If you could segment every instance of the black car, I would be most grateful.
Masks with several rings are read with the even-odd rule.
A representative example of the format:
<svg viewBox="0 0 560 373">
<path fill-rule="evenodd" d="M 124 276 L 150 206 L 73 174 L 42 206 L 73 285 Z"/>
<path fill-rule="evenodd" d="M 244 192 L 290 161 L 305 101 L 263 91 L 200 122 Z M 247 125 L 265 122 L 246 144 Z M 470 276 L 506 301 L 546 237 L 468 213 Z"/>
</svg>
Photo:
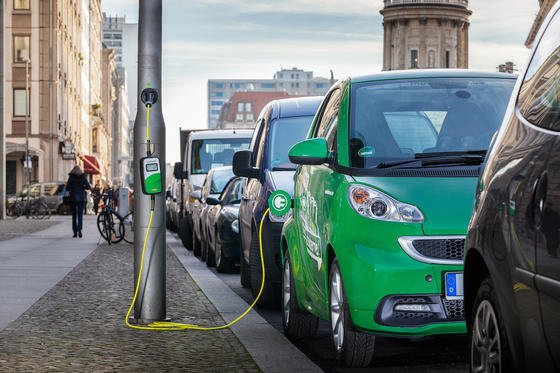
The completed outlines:
<svg viewBox="0 0 560 373">
<path fill-rule="evenodd" d="M 475 208 L 469 227 L 465 248 L 464 289 L 465 305 L 470 341 L 472 371 L 503 372 L 520 371 L 551 372 L 560 370 L 560 4 L 556 4 L 542 27 L 526 71 L 519 78 L 501 129 L 496 137 L 478 186 Z"/>
<path fill-rule="evenodd" d="M 304 97 L 298 98 L 276 100 L 269 103 L 264 107 L 257 121 L 249 150 L 235 152 L 233 163 L 233 170 L 236 175 L 247 178 L 245 189 L 240 206 L 239 219 L 242 253 L 240 260 L 241 284 L 246 287 L 251 287 L 253 298 L 258 294 L 262 280 L 258 235 L 258 228 L 267 206 L 268 199 L 272 192 L 280 189 L 293 194 L 293 178 L 296 167 L 288 158 L 288 152 L 292 145 L 305 139 L 314 116 L 323 97 Z M 268 216 L 263 225 L 263 249 L 266 274 L 265 283 L 259 304 L 265 306 L 276 304 L 280 295 L 281 274 L 280 237 L 283 224 L 287 219 L 288 214 L 282 217 Z"/>
<path fill-rule="evenodd" d="M 219 273 L 227 273 L 235 271 L 239 264 L 240 250 L 239 227 L 238 214 L 239 216 L 239 206 L 243 193 L 244 179 L 239 177 L 234 177 L 228 182 L 219 198 L 211 197 L 207 197 L 206 202 L 210 207 L 206 215 L 206 224 L 208 231 L 207 237 L 208 245 L 207 265 L 211 266 L 215 265 Z"/>
<path fill-rule="evenodd" d="M 209 208 L 206 202 L 208 197 L 213 197 L 217 198 L 222 192 L 228 181 L 234 176 L 232 170 L 232 166 L 225 166 L 210 169 L 200 189 L 191 192 L 191 196 L 194 200 L 192 208 L 193 232 L 193 252 L 195 256 L 199 256 L 202 261 L 207 262 L 208 248 L 206 219 L 206 215 Z"/>
</svg>

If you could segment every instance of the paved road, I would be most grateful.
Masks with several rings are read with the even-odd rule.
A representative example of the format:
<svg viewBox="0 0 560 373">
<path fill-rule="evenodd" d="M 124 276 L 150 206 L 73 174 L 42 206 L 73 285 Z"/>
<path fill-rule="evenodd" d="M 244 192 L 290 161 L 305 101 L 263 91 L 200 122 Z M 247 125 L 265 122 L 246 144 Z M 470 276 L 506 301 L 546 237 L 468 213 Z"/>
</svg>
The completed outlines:
<svg viewBox="0 0 560 373">
<path fill-rule="evenodd" d="M 463 336 L 433 337 L 413 340 L 407 339 L 380 337 L 376 338 L 376 350 L 372 364 L 368 368 L 358 369 L 350 369 L 337 366 L 336 362 L 332 357 L 332 349 L 328 335 L 328 326 L 327 322 L 321 322 L 318 333 L 317 338 L 301 340 L 295 343 L 298 349 L 304 353 L 322 369 L 326 372 L 366 372 L 370 371 L 381 372 L 468 372 L 467 338 Z M 220 274 L 214 269 L 209 269 L 225 283 L 238 295 L 248 303 L 252 301 L 251 292 L 240 285 L 239 274 Z M 282 333 L 282 317 L 279 309 L 257 309 L 258 313 L 272 326 Z"/>
</svg>

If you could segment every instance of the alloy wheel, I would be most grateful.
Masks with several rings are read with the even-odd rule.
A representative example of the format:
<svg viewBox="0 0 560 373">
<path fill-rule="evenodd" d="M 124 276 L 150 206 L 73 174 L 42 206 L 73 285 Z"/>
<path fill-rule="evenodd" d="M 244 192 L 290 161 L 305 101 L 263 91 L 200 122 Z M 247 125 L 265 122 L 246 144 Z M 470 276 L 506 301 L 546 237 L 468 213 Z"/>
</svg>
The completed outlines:
<svg viewBox="0 0 560 373">
<path fill-rule="evenodd" d="M 501 345 L 499 327 L 495 311 L 491 303 L 485 299 L 478 306 L 473 322 L 473 327 L 471 341 L 471 366 L 473 372 L 501 372 Z"/>
<path fill-rule="evenodd" d="M 343 291 L 340 272 L 336 266 L 330 281 L 330 315 L 333 343 L 337 352 L 342 350 L 344 339 L 344 320 L 345 316 L 344 311 L 344 300 Z"/>
<path fill-rule="evenodd" d="M 282 294 L 282 305 L 284 316 L 284 320 L 286 325 L 288 325 L 290 318 L 290 291 L 291 293 L 290 282 L 291 272 L 290 263 L 288 259 L 286 259 L 284 264 Z"/>
</svg>

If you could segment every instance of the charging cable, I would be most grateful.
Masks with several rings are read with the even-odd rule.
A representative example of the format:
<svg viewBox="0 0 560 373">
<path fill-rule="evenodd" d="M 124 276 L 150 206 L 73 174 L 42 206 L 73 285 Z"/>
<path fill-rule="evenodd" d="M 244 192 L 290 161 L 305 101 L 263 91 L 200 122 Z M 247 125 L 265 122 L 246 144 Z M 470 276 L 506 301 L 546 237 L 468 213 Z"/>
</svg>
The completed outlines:
<svg viewBox="0 0 560 373">
<path fill-rule="evenodd" d="M 151 195 L 151 201 L 150 214 L 142 249 L 141 258 L 138 276 L 132 301 L 125 317 L 125 323 L 128 327 L 139 330 L 175 331 L 182 330 L 197 330 L 206 331 L 226 329 L 232 326 L 246 316 L 259 300 L 264 288 L 265 280 L 265 271 L 262 240 L 262 230 L 264 221 L 270 210 L 268 207 L 264 214 L 259 225 L 259 246 L 261 261 L 261 268 L 262 274 L 261 285 L 258 293 L 254 300 L 246 310 L 236 318 L 230 322 L 224 325 L 211 327 L 165 321 L 159 321 L 151 323 L 145 326 L 134 325 L 129 322 L 129 318 L 137 298 L 142 277 L 148 239 L 151 228 L 155 207 L 155 195 Z M 150 122 L 150 113 L 152 104 L 157 101 L 157 90 L 145 89 L 142 93 L 141 99 L 145 104 L 147 110 L 146 117 L 146 122 L 147 155 L 151 157 L 150 130 L 149 132 Z"/>
</svg>

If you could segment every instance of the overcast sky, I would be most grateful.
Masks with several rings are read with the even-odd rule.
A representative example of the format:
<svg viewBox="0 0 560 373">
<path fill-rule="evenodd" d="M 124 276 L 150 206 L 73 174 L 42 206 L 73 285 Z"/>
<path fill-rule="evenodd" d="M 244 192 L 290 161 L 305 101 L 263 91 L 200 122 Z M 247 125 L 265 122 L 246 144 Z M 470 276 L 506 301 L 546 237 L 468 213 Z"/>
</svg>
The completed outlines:
<svg viewBox="0 0 560 373">
<path fill-rule="evenodd" d="M 381 71 L 383 37 L 382 18 L 378 11 L 383 7 L 383 0 L 193 0 L 163 0 L 163 112 L 166 125 L 167 141 L 166 159 L 169 164 L 179 159 L 178 128 L 205 128 L 207 121 L 207 79 L 241 78 L 270 79 L 279 68 L 297 67 L 314 72 L 315 76 L 329 77 L 331 68 L 337 78 Z M 523 45 L 538 9 L 538 0 L 470 0 L 469 5 L 473 12 L 470 29 L 469 62 L 471 68 L 494 71 L 498 65 L 506 61 L 512 61 L 520 67 L 525 64 L 528 51 Z M 103 11 L 112 16 L 126 16 L 127 22 L 137 23 L 138 17 L 138 0 L 102 0 Z"/>
</svg>

